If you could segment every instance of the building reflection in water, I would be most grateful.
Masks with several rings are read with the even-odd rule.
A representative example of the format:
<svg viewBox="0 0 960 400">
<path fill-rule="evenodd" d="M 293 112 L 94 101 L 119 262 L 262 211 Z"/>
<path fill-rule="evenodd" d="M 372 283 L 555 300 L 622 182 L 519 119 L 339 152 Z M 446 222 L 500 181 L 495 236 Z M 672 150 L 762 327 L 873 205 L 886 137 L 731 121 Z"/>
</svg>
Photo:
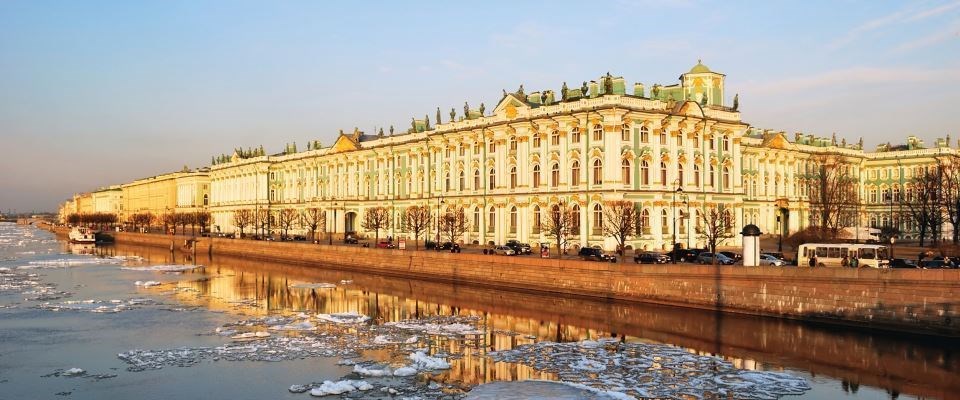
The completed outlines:
<svg viewBox="0 0 960 400">
<path fill-rule="evenodd" d="M 434 379 L 472 384 L 498 380 L 555 379 L 554 375 L 521 365 L 493 362 L 483 354 L 539 341 L 561 342 L 610 338 L 626 341 L 666 343 L 686 348 L 692 353 L 719 355 L 739 368 L 754 370 L 794 369 L 831 377 L 849 390 L 862 384 L 883 388 L 892 393 L 906 393 L 924 397 L 947 398 L 960 391 L 960 380 L 955 379 L 960 363 L 953 353 L 957 343 L 892 337 L 833 327 L 820 327 L 787 320 L 718 313 L 682 308 L 578 299 L 431 282 L 221 257 L 212 260 L 204 258 L 198 263 L 208 265 L 204 272 L 184 274 L 177 297 L 184 303 L 221 311 L 257 316 L 297 312 L 328 313 L 355 311 L 369 316 L 379 323 L 434 316 L 477 316 L 486 327 L 484 336 L 468 341 L 437 339 L 436 350 L 464 356 L 451 361 L 452 369 Z M 117 246 L 116 254 L 137 254 L 155 263 L 192 263 L 183 255 L 145 247 Z M 295 288 L 292 284 L 321 282 L 337 284 L 336 288 L 323 289 Z"/>
</svg>

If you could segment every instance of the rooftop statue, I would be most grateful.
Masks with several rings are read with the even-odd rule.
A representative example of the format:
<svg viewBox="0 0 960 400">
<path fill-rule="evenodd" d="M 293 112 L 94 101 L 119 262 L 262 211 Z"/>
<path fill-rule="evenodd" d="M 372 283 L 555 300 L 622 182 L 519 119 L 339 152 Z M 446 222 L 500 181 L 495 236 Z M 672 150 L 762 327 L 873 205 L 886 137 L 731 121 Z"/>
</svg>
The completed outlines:
<svg viewBox="0 0 960 400">
<path fill-rule="evenodd" d="M 463 115 L 465 119 L 469 119 L 469 106 L 467 102 L 465 102 L 464 105 L 464 110 Z"/>
<path fill-rule="evenodd" d="M 586 81 L 583 81 L 581 88 L 581 97 L 588 97 L 587 95 L 589 91 L 589 89 L 588 85 Z"/>
<path fill-rule="evenodd" d="M 389 132 L 392 137 L 394 134 L 394 127 L 392 124 L 389 128 Z"/>
<path fill-rule="evenodd" d="M 483 116 L 485 111 L 485 107 L 484 103 L 481 103 L 479 109 L 481 116 Z"/>
<path fill-rule="evenodd" d="M 441 112 L 439 107 L 437 107 L 436 114 L 436 123 L 439 124 L 441 123 Z M 451 121 L 452 123 L 452 120 Z"/>
<path fill-rule="evenodd" d="M 563 84 L 561 90 L 561 98 L 564 102 L 565 101 L 568 99 L 568 87 L 566 82 L 563 82 Z"/>
<path fill-rule="evenodd" d="M 520 96 L 523 97 L 525 96 L 524 92 L 524 88 L 522 83 L 516 93 Z"/>
<path fill-rule="evenodd" d="M 658 99 L 660 94 L 660 85 L 658 84 L 654 84 L 652 89 L 651 92 L 651 98 L 656 99 Z"/>
<path fill-rule="evenodd" d="M 701 101 L 700 105 L 705 106 L 707 105 L 708 97 L 706 93 L 704 93 L 706 92 L 702 93 Z"/>
<path fill-rule="evenodd" d="M 739 97 L 738 93 L 734 96 L 732 108 L 735 111 L 737 111 L 739 106 Z"/>
<path fill-rule="evenodd" d="M 612 94 L 613 90 L 613 86 L 612 77 L 609 71 L 607 73 L 603 80 L 604 88 L 604 94 Z"/>
<path fill-rule="evenodd" d="M 455 120 L 456 113 L 454 108 L 451 108 L 450 113 L 450 121 L 452 122 L 456 121 Z"/>
</svg>

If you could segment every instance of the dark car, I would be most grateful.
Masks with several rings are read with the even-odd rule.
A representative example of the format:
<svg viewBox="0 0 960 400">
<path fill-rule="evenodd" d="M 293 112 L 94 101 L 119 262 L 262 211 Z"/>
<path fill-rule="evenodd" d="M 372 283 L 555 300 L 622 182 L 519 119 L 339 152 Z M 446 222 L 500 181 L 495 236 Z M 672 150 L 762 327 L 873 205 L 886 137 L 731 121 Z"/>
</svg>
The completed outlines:
<svg viewBox="0 0 960 400">
<path fill-rule="evenodd" d="M 460 244 L 448 241 L 443 243 L 436 247 L 437 250 L 449 250 L 452 252 L 457 253 L 461 252 L 461 248 Z"/>
<path fill-rule="evenodd" d="M 734 260 L 722 254 L 715 254 L 708 252 L 701 252 L 697 257 L 697 263 L 702 264 L 714 264 L 714 258 L 716 258 L 716 265 L 730 265 L 734 264 Z"/>
<path fill-rule="evenodd" d="M 605 253 L 602 249 L 589 247 L 584 247 L 579 250 L 578 255 L 581 259 L 588 261 L 615 262 L 617 261 L 616 257 L 612 255 Z"/>
<path fill-rule="evenodd" d="M 734 261 L 738 261 L 742 259 L 742 255 L 741 254 L 730 251 L 720 251 L 722 252 L 718 252 L 718 253 L 723 255 L 734 260 Z"/>
<path fill-rule="evenodd" d="M 670 257 L 665 254 L 653 252 L 646 252 L 635 255 L 634 259 L 635 263 L 641 264 L 645 263 L 656 264 L 665 264 L 670 261 Z"/>
<path fill-rule="evenodd" d="M 917 264 L 913 260 L 909 259 L 898 258 L 894 258 L 890 263 L 889 268 L 918 268 Z"/>
<path fill-rule="evenodd" d="M 920 268 L 927 269 L 939 269 L 950 268 L 949 264 L 948 264 L 942 260 L 926 260 L 921 262 Z"/>
<path fill-rule="evenodd" d="M 697 256 L 702 252 L 707 251 L 704 249 L 678 249 L 667 254 L 671 257 L 675 255 L 677 262 L 694 262 L 697 260 Z"/>
<path fill-rule="evenodd" d="M 504 244 L 514 250 L 517 255 L 527 254 L 531 254 L 532 250 L 530 244 L 522 243 L 516 240 L 509 240 Z"/>
<path fill-rule="evenodd" d="M 346 235 L 344 239 L 344 243 L 349 244 L 356 244 L 359 242 L 357 237 L 353 235 L 349 234 L 347 235 Z"/>
</svg>

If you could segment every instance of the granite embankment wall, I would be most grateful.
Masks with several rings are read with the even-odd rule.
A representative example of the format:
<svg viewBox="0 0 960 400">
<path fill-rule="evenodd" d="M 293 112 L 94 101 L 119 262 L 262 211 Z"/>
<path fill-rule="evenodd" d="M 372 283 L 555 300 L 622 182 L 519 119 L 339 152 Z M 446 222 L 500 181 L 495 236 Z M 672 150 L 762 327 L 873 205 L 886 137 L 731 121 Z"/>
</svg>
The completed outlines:
<svg viewBox="0 0 960 400">
<path fill-rule="evenodd" d="M 849 325 L 877 329 L 960 337 L 960 270 L 853 269 L 792 267 L 772 268 L 616 264 L 527 257 L 511 257 L 426 251 L 398 250 L 282 242 L 266 242 L 213 238 L 199 238 L 197 254 L 226 255 L 251 259 L 372 273 L 377 274 L 493 287 L 501 289 L 543 292 L 621 301 L 637 301 Z M 116 233 L 117 242 L 181 249 L 185 237 L 129 233 Z"/>
</svg>

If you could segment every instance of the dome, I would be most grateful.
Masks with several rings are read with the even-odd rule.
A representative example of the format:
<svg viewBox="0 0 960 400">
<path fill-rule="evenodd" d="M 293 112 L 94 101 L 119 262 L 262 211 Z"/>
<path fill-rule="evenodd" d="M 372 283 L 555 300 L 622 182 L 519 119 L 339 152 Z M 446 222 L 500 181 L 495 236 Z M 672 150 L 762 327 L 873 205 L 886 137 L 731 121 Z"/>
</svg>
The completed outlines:
<svg viewBox="0 0 960 400">
<path fill-rule="evenodd" d="M 687 73 L 708 73 L 712 72 L 708 67 L 702 64 L 701 60 L 698 59 L 698 64 L 691 68 L 689 72 Z"/>
<path fill-rule="evenodd" d="M 744 225 L 742 232 L 740 233 L 744 236 L 760 236 L 761 232 L 760 228 L 753 224 L 749 224 L 745 226 Z"/>
</svg>

